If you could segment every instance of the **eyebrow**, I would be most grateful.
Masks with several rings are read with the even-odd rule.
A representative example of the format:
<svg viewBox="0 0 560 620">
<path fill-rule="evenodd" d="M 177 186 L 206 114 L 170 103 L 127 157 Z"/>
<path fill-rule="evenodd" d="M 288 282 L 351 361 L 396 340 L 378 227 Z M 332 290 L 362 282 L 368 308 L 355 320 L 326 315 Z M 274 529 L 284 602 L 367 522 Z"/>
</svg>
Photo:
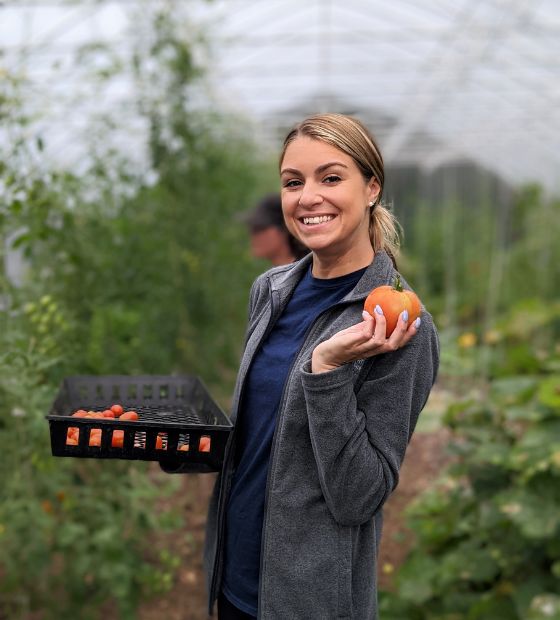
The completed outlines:
<svg viewBox="0 0 560 620">
<path fill-rule="evenodd" d="M 315 173 L 321 173 L 331 167 L 335 166 L 339 166 L 347 169 L 348 167 L 347 165 L 338 161 L 334 161 L 323 164 L 316 169 Z M 286 168 L 281 171 L 281 174 L 290 173 L 301 174 L 299 170 L 291 168 Z"/>
</svg>

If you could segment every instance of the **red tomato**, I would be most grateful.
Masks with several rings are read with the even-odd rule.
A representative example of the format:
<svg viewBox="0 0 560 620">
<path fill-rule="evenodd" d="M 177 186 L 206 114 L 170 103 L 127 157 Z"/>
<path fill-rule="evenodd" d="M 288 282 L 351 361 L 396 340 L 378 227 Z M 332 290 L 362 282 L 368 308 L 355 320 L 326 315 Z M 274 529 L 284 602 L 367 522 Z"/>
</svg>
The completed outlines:
<svg viewBox="0 0 560 620">
<path fill-rule="evenodd" d="M 123 412 L 124 411 L 123 407 L 119 404 L 113 404 L 110 408 L 115 414 L 115 416 L 119 417 Z"/>
<path fill-rule="evenodd" d="M 200 438 L 199 445 L 199 451 L 202 452 L 210 452 L 211 438 L 208 436 L 203 436 Z"/>
<path fill-rule="evenodd" d="M 128 411 L 120 415 L 119 419 L 122 420 L 127 420 L 134 421 L 138 420 L 139 416 L 138 415 L 135 411 Z"/>
<path fill-rule="evenodd" d="M 111 443 L 112 447 L 122 448 L 124 444 L 124 431 L 122 430 L 114 430 L 112 435 L 112 439 Z"/>
<path fill-rule="evenodd" d="M 89 442 L 89 446 L 100 447 L 101 445 L 102 434 L 101 429 L 92 429 L 90 432 Z"/>
<path fill-rule="evenodd" d="M 400 277 L 397 276 L 393 286 L 387 285 L 379 286 L 371 291 L 365 301 L 364 308 L 371 316 L 376 317 L 375 308 L 378 304 L 382 309 L 386 322 L 386 337 L 390 336 L 394 330 L 401 314 L 404 310 L 408 311 L 409 319 L 408 324 L 410 325 L 421 313 L 421 304 L 419 299 L 412 291 L 403 289 L 401 284 Z"/>
</svg>

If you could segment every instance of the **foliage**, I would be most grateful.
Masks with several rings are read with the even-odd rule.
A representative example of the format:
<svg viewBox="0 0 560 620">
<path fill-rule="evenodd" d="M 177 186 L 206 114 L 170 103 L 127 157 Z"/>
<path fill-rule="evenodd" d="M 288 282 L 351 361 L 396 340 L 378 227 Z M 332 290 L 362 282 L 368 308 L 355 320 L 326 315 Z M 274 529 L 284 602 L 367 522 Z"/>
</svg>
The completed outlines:
<svg viewBox="0 0 560 620">
<path fill-rule="evenodd" d="M 450 405 L 444 422 L 454 434 L 451 450 L 453 462 L 438 486 L 425 493 L 410 509 L 410 525 L 416 537 L 416 545 L 399 571 L 396 592 L 383 594 L 383 617 L 416 620 L 519 620 L 560 617 L 560 440 L 560 349 L 557 344 L 560 327 L 557 301 L 539 314 L 532 303 L 533 315 L 527 315 L 527 304 L 522 303 L 503 321 L 502 350 L 490 363 L 496 367 L 485 394 Z M 521 342 L 526 345 L 522 354 L 511 354 L 520 350 Z M 518 329 L 521 314 L 524 330 Z M 538 338 L 543 331 L 547 338 Z"/>
<path fill-rule="evenodd" d="M 0 616 L 14 618 L 23 617 L 26 612 L 41 609 L 44 618 L 91 618 L 101 602 L 113 600 L 123 618 L 132 617 L 140 594 L 162 590 L 168 583 L 172 568 L 149 558 L 150 533 L 178 526 L 177 517 L 157 510 L 157 500 L 177 490 L 177 480 L 151 480 L 146 464 L 119 462 L 104 463 L 56 459 L 51 456 L 48 426 L 44 418 L 52 400 L 55 387 L 47 378 L 65 349 L 55 337 L 64 333 L 64 325 L 54 301 L 45 295 L 34 305 L 28 304 L 21 313 L 12 307 L 11 317 L 1 313 L 2 354 L 0 358 L 0 448 L 2 452 L 0 519 Z M 43 326 L 47 327 L 47 339 L 39 338 Z"/>
<path fill-rule="evenodd" d="M 21 259 L 25 271 L 14 279 L 0 260 L 0 498 L 0 617 L 21 618 L 40 609 L 42 618 L 97 618 L 103 606 L 116 606 L 120 618 L 133 618 L 141 596 L 164 592 L 172 583 L 178 560 L 173 550 L 160 545 L 156 553 L 151 547 L 155 535 L 165 530 L 178 531 L 180 518 L 159 508 L 162 501 L 177 492 L 180 481 L 143 462 L 53 459 L 45 417 L 62 377 L 72 374 L 192 373 L 200 375 L 225 409 L 233 382 L 244 329 L 249 285 L 262 266 L 250 258 L 245 228 L 234 217 L 272 184 L 268 156 L 256 150 L 239 120 L 194 111 L 189 108 L 189 86 L 199 75 L 189 56 L 189 46 L 177 36 L 164 16 L 158 16 L 147 53 L 134 59 L 137 78 L 148 84 L 146 61 L 149 57 L 161 82 L 160 99 L 139 97 L 138 107 L 150 127 L 148 173 L 131 173 L 131 162 L 103 147 L 103 134 L 93 135 L 89 166 L 79 174 L 53 168 L 44 157 L 44 143 L 29 130 L 24 105 L 26 82 L 14 79 L 1 85 L 0 116 L 13 137 L 0 152 L 0 248 Z"/>
<path fill-rule="evenodd" d="M 414 216 L 404 213 L 409 221 L 405 238 L 403 263 L 407 277 L 422 299 L 426 300 L 440 328 L 456 330 L 466 325 L 475 326 L 481 332 L 492 330 L 497 319 L 505 314 L 520 298 L 547 301 L 555 300 L 560 283 L 560 245 L 556 242 L 560 235 L 560 199 L 544 195 L 539 187 L 527 186 L 518 189 L 512 201 L 503 205 L 487 204 L 464 204 L 449 200 L 435 205 L 419 204 Z"/>
</svg>

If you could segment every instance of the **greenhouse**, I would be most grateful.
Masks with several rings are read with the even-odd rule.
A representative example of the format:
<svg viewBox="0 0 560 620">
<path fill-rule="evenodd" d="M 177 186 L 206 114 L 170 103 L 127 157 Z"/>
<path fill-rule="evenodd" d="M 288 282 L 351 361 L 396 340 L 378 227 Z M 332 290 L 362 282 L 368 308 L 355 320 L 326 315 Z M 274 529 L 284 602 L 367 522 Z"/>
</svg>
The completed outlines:
<svg viewBox="0 0 560 620">
<path fill-rule="evenodd" d="M 0 0 L 0 452 L 0 618 L 35 620 L 74 618 L 205 620 L 209 619 L 202 558 L 208 505 L 224 451 L 239 364 L 245 345 L 247 306 L 253 281 L 272 266 L 269 253 L 258 252 L 249 214 L 263 198 L 281 191 L 277 162 L 287 133 L 312 114 L 339 113 L 362 121 L 377 141 L 386 170 L 381 203 L 395 216 L 401 236 L 397 267 L 432 317 L 439 339 L 439 372 L 414 430 L 396 487 L 386 500 L 383 540 L 376 563 L 380 620 L 540 620 L 560 618 L 560 57 L 560 4 L 552 0 L 393 0 L 309 0 Z M 167 398 L 167 388 L 184 375 L 201 378 L 192 388 L 223 423 L 215 434 L 211 424 L 171 430 L 163 437 L 142 413 L 135 434 L 121 421 L 121 447 L 135 457 L 115 457 L 105 421 L 64 428 L 63 443 L 55 445 L 53 419 L 69 377 L 100 377 L 98 393 L 118 387 L 103 377 L 168 377 L 144 389 L 143 398 Z M 158 449 L 198 463 L 189 475 L 171 476 L 160 469 Z M 76 439 L 76 449 L 111 458 L 65 458 L 72 429 L 87 428 L 87 441 Z M 99 429 L 99 453 L 91 452 L 93 433 Z M 110 395 L 102 408 L 121 401 Z"/>
</svg>

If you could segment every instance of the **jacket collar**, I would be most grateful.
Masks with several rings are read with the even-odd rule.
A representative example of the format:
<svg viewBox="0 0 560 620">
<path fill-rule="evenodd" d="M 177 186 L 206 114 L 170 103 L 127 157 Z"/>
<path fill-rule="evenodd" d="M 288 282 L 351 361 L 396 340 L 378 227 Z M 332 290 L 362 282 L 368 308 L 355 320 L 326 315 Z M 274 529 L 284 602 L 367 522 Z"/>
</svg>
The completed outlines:
<svg viewBox="0 0 560 620">
<path fill-rule="evenodd" d="M 343 301 L 352 301 L 364 299 L 374 287 L 390 284 L 394 269 L 393 264 L 389 256 L 383 249 L 376 252 L 373 260 L 353 290 L 344 297 Z M 272 291 L 276 291 L 282 295 L 291 292 L 312 263 L 312 253 L 310 253 L 295 263 L 271 269 L 267 275 Z"/>
</svg>

